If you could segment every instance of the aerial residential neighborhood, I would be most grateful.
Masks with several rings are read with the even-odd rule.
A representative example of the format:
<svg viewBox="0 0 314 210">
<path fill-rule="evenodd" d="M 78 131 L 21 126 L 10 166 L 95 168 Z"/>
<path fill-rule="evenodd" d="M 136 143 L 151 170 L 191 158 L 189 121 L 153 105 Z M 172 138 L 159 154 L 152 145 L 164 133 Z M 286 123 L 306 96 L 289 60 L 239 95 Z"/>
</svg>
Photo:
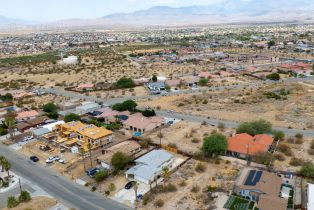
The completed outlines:
<svg viewBox="0 0 314 210">
<path fill-rule="evenodd" d="M 314 210 L 314 2 L 307 0 L 300 1 L 294 0 L 225 0 L 209 1 L 195 0 L 148 1 L 144 0 L 72 1 L 2 0 L 0 10 L 0 210 L 132 210 Z"/>
</svg>

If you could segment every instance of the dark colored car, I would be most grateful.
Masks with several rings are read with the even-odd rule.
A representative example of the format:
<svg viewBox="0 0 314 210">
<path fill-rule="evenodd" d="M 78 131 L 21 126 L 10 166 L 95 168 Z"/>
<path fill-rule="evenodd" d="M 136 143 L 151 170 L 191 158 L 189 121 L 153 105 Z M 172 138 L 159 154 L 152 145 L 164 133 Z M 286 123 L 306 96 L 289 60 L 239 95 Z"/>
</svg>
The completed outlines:
<svg viewBox="0 0 314 210">
<path fill-rule="evenodd" d="M 38 162 L 39 160 L 40 159 L 36 156 L 31 156 L 30 159 L 31 160 L 34 162 Z"/>
<path fill-rule="evenodd" d="M 141 194 L 137 195 L 137 197 L 140 201 L 141 200 L 143 199 L 143 196 L 144 195 Z"/>
<path fill-rule="evenodd" d="M 87 170 L 86 169 L 86 173 L 89 177 L 93 178 L 98 171 L 99 173 L 99 169 L 95 168 L 91 168 Z"/>
<path fill-rule="evenodd" d="M 135 181 L 131 181 L 129 182 L 125 185 L 125 189 L 131 189 L 135 183 Z"/>
</svg>

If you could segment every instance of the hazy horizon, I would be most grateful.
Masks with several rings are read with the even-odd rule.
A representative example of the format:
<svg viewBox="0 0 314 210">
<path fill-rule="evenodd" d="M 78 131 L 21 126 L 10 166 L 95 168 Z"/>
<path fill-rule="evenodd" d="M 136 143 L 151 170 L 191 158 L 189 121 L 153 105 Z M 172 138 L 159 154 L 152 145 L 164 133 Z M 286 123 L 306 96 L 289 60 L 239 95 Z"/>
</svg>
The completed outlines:
<svg viewBox="0 0 314 210">
<path fill-rule="evenodd" d="M 0 12 L 0 16 L 15 19 L 22 19 L 36 21 L 53 21 L 65 19 L 73 19 L 80 18 L 84 19 L 95 18 L 99 18 L 111 14 L 137 11 L 138 10 L 147 9 L 154 6 L 165 6 L 180 7 L 198 5 L 208 5 L 223 1 L 223 0 L 147 0 L 117 0 L 119 1 L 111 0 L 88 0 L 90 1 L 82 0 L 55 0 L 51 1 L 47 0 L 4 0 L 1 3 Z M 248 0 L 240 0 L 244 2 Z"/>
</svg>

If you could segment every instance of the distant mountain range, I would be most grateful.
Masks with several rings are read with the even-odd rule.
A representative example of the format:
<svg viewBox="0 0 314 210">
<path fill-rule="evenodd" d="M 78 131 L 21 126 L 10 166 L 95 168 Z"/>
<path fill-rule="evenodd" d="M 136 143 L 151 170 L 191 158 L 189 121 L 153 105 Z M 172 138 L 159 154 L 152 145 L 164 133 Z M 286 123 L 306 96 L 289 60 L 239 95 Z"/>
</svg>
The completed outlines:
<svg viewBox="0 0 314 210">
<path fill-rule="evenodd" d="M 164 6 L 156 6 L 151 8 L 130 13 L 121 13 L 108 15 L 97 19 L 69 19 L 45 23 L 41 23 L 14 19 L 10 19 L 0 16 L 0 28 L 16 26 L 44 27 L 47 28 L 51 27 L 55 28 L 70 27 L 97 26 L 151 26 L 155 25 L 166 26 L 193 25 L 233 23 L 288 22 L 314 22 L 314 0 L 238 0 L 225 0 L 216 4 L 205 6 L 193 6 L 176 8 Z"/>
</svg>

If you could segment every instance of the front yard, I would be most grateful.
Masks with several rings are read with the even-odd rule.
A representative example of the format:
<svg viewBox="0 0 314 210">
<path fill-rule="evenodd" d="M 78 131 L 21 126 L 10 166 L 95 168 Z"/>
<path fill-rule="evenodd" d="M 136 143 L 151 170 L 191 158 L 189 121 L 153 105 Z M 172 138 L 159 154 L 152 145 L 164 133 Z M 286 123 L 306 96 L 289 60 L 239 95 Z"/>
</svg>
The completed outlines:
<svg viewBox="0 0 314 210">
<path fill-rule="evenodd" d="M 234 210 L 253 210 L 254 208 L 254 202 L 237 196 L 232 196 L 234 195 L 230 196 L 228 200 L 224 206 L 225 209 Z"/>
</svg>

